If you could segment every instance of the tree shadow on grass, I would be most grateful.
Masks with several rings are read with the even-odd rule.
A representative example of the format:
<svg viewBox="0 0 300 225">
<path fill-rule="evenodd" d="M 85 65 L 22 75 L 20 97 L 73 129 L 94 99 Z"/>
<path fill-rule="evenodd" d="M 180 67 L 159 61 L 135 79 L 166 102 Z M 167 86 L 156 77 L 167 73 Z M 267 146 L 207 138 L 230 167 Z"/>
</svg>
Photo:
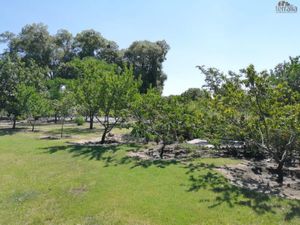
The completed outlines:
<svg viewBox="0 0 300 225">
<path fill-rule="evenodd" d="M 288 204 L 290 208 L 290 210 L 285 216 L 285 220 L 288 221 L 289 221 L 294 218 L 299 218 L 300 220 L 300 201 L 294 201 L 296 202 L 292 202 Z"/>
<path fill-rule="evenodd" d="M 14 128 L 16 129 L 8 128 L 2 128 L 4 129 L 0 129 L 0 136 L 13 135 L 17 133 L 26 131 L 28 129 L 26 128 Z"/>
<path fill-rule="evenodd" d="M 153 160 L 144 160 L 136 158 L 128 157 L 129 156 L 125 157 L 119 162 L 122 163 L 124 162 L 127 163 L 129 162 L 133 164 L 130 168 L 132 169 L 140 167 L 145 169 L 150 167 L 153 166 L 160 168 L 165 168 L 171 165 L 175 165 L 180 163 L 176 160 L 161 160 L 157 159 Z"/>
<path fill-rule="evenodd" d="M 53 154 L 62 151 L 64 151 L 72 154 L 73 157 L 79 157 L 86 158 L 89 160 L 93 160 L 102 161 L 105 163 L 105 167 L 110 166 L 114 166 L 128 164 L 132 164 L 132 168 L 139 166 L 145 167 L 150 166 L 150 162 L 146 163 L 135 158 L 127 156 L 125 152 L 125 156 L 114 154 L 118 151 L 123 151 L 127 152 L 132 151 L 138 151 L 141 146 L 137 144 L 131 143 L 126 144 L 114 144 L 94 145 L 96 146 L 89 145 L 85 145 L 73 144 L 53 146 L 42 148 L 46 153 Z"/>
<path fill-rule="evenodd" d="M 271 213 L 275 214 L 277 208 L 277 211 L 282 208 L 288 206 L 290 210 L 284 215 L 284 219 L 288 221 L 296 217 L 300 217 L 300 201 L 295 200 L 288 203 L 289 204 L 284 203 L 283 199 L 279 198 L 276 201 L 272 199 L 270 194 L 260 193 L 255 191 L 242 188 L 230 184 L 228 180 L 224 177 L 218 173 L 213 170 L 214 166 L 213 164 L 208 164 L 200 163 L 196 164 L 192 163 L 185 167 L 187 170 L 186 174 L 189 174 L 189 183 L 187 191 L 190 192 L 196 192 L 202 189 L 210 190 L 218 195 L 214 200 L 213 204 L 210 205 L 209 208 L 214 208 L 222 204 L 226 204 L 232 208 L 236 206 L 242 206 L 251 208 L 255 212 L 259 215 L 266 213 Z"/>
<path fill-rule="evenodd" d="M 231 185 L 225 177 L 214 171 L 215 164 L 195 163 L 184 164 L 183 168 L 186 169 L 186 173 L 189 177 L 188 192 L 196 192 L 205 189 L 216 193 L 216 197 L 208 208 L 214 208 L 219 206 L 222 204 L 227 204 L 230 208 L 239 207 L 248 207 L 250 208 L 259 215 L 266 213 L 275 213 L 282 208 L 288 208 L 289 209 L 284 216 L 285 221 L 289 221 L 300 216 L 300 201 L 293 201 L 286 203 L 280 198 L 275 201 L 269 195 L 241 188 Z M 87 158 L 90 160 L 100 160 L 105 163 L 104 167 L 123 165 L 127 164 L 130 165 L 130 169 L 141 168 L 145 169 L 154 166 L 162 169 L 168 167 L 167 166 L 180 164 L 181 162 L 174 160 L 144 160 L 137 158 L 127 156 L 127 155 L 119 157 L 115 153 L 120 150 L 125 151 L 138 151 L 141 146 L 134 144 L 125 144 L 123 145 L 89 146 L 75 145 L 55 146 L 44 148 L 47 153 L 53 154 L 60 151 L 66 151 L 70 153 L 75 157 L 82 157 Z"/>
<path fill-rule="evenodd" d="M 96 128 L 92 129 L 80 127 L 64 127 L 64 129 L 63 133 L 67 135 L 80 135 L 95 133 L 99 132 L 101 129 Z M 61 128 L 57 128 L 44 132 L 48 135 L 57 135 L 61 133 Z"/>
<path fill-rule="evenodd" d="M 129 169 L 139 168 L 137 167 L 144 168 L 148 168 L 152 166 L 155 166 L 159 168 L 165 168 L 170 165 L 174 165 L 180 163 L 175 160 L 146 160 L 135 157 L 127 156 L 126 153 L 130 151 L 139 151 L 142 146 L 138 144 L 132 143 L 127 144 L 109 145 L 102 145 L 104 146 L 99 145 L 95 146 L 83 145 L 72 145 L 74 144 L 54 146 L 43 148 L 41 148 L 51 155 L 60 151 L 65 151 L 72 154 L 73 157 L 81 157 L 86 158 L 90 160 L 96 160 L 105 162 L 105 167 L 110 166 L 126 165 L 125 164 L 131 165 Z M 125 156 L 119 156 L 115 154 L 118 150 L 126 151 Z"/>
<path fill-rule="evenodd" d="M 108 158 L 103 155 L 108 152 L 114 153 L 121 148 L 118 146 L 92 146 L 72 145 L 61 145 L 59 146 L 54 146 L 43 148 L 48 153 L 52 154 L 61 151 L 66 151 L 72 154 L 73 157 L 80 157 L 87 158 L 90 160 L 99 160 L 110 161 L 113 160 Z"/>
</svg>

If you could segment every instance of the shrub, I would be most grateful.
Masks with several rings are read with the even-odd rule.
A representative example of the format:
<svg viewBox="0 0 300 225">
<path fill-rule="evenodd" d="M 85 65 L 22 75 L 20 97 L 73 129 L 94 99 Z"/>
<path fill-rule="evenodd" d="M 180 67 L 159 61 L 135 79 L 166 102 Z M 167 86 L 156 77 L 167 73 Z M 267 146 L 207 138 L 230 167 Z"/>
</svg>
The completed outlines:
<svg viewBox="0 0 300 225">
<path fill-rule="evenodd" d="M 74 121 L 75 121 L 75 123 L 79 126 L 83 125 L 85 120 L 84 119 L 83 117 L 76 117 Z"/>
</svg>

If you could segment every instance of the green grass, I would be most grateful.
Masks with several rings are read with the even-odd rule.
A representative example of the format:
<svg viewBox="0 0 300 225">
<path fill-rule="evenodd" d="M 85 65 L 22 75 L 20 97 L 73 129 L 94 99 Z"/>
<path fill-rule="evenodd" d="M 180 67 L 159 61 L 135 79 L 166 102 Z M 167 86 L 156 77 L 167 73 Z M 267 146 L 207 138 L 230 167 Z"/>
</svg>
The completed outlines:
<svg viewBox="0 0 300 225">
<path fill-rule="evenodd" d="M 36 127 L 40 131 L 33 133 L 22 130 L 15 132 L 8 130 L 0 130 L 0 225 L 21 224 L 83 224 L 87 225 L 106 224 L 176 224 L 180 225 L 195 224 L 300 224 L 300 201 L 293 201 L 247 191 L 232 186 L 219 174 L 213 170 L 213 166 L 239 162 L 232 159 L 202 159 L 183 164 L 175 161 L 139 161 L 126 157 L 126 152 L 139 149 L 139 145 L 125 145 L 113 147 L 93 147 L 73 146 L 66 143 L 71 138 L 59 140 L 43 140 L 39 137 L 50 133 L 55 135 L 60 126 L 52 125 Z M 80 127 L 72 125 L 67 125 L 66 129 L 70 128 L 70 134 L 72 138 L 87 137 L 94 137 L 100 134 L 100 130 L 87 131 L 86 126 Z M 119 130 L 115 132 L 124 132 Z"/>
</svg>

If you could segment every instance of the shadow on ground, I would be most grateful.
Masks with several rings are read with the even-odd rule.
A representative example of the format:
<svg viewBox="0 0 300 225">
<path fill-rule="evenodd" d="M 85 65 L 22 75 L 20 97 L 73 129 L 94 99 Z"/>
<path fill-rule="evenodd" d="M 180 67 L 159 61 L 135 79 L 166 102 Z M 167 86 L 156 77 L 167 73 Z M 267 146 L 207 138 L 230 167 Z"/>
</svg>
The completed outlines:
<svg viewBox="0 0 300 225">
<path fill-rule="evenodd" d="M 144 160 L 137 158 L 135 158 L 127 156 L 125 157 L 124 157 L 120 160 L 120 164 L 130 163 L 134 164 L 129 168 L 133 169 L 137 167 L 146 168 L 153 166 L 160 168 L 165 168 L 171 165 L 175 165 L 180 163 L 179 161 L 175 160 L 158 160 L 160 159 L 152 160 Z"/>
<path fill-rule="evenodd" d="M 113 147 L 112 145 L 108 146 L 92 146 L 72 145 L 61 145 L 57 146 L 54 146 L 43 148 L 46 152 L 51 154 L 56 153 L 60 151 L 66 151 L 72 154 L 73 157 L 80 157 L 87 158 L 90 160 L 98 160 L 111 161 L 113 158 L 109 156 L 104 156 L 106 152 L 107 153 L 114 153 L 119 150 L 120 150 L 120 146 L 114 145 Z"/>
<path fill-rule="evenodd" d="M 217 194 L 217 196 L 208 207 L 213 208 L 217 207 L 222 204 L 228 204 L 228 206 L 233 208 L 237 206 L 250 208 L 259 215 L 266 213 L 275 213 L 283 208 L 287 210 L 283 218 L 287 221 L 300 217 L 300 201 L 290 201 L 288 202 L 283 199 L 277 198 L 276 200 L 272 199 L 270 195 L 244 189 L 231 185 L 226 178 L 221 175 L 214 170 L 216 166 L 213 164 L 198 163 L 200 162 L 184 163 L 174 160 L 142 160 L 138 158 L 129 157 L 125 154 L 116 154 L 120 150 L 127 152 L 130 151 L 138 151 L 142 146 L 135 144 L 123 144 L 121 145 L 87 146 L 77 145 L 54 146 L 45 148 L 44 149 L 47 153 L 52 154 L 62 151 L 66 151 L 72 154 L 73 157 L 82 157 L 91 160 L 98 160 L 104 162 L 105 167 L 109 166 L 130 165 L 130 169 L 139 168 L 147 168 L 154 166 L 162 169 L 172 165 L 180 164 L 186 171 L 188 178 L 188 183 L 187 192 L 196 192 L 202 189 L 209 190 Z"/>
<path fill-rule="evenodd" d="M 189 176 L 188 192 L 196 192 L 202 189 L 206 189 L 212 191 L 217 194 L 217 196 L 209 207 L 210 208 L 214 208 L 222 204 L 226 204 L 230 207 L 240 206 L 249 207 L 255 212 L 259 215 L 266 213 L 271 213 L 275 214 L 279 210 L 283 208 L 289 208 L 285 215 L 284 220 L 289 221 L 295 218 L 300 218 L 300 201 L 297 200 L 291 201 L 286 204 L 283 199 L 279 198 L 275 201 L 270 194 L 260 193 L 231 185 L 227 179 L 212 169 L 215 167 L 213 164 L 195 163 L 191 163 L 185 166 L 188 172 L 186 172 Z"/>
<path fill-rule="evenodd" d="M 3 128 L 5 129 L 0 129 L 0 136 L 11 135 L 13 135 L 17 133 L 26 131 L 28 129 L 24 128 L 14 128 L 16 129 L 8 128 Z"/>
<path fill-rule="evenodd" d="M 159 168 L 164 168 L 170 165 L 174 165 L 180 163 L 175 160 L 140 160 L 142 159 L 127 156 L 126 153 L 121 155 L 115 154 L 121 150 L 126 152 L 133 151 L 139 151 L 142 146 L 134 143 L 129 144 L 107 145 L 100 146 L 102 145 L 93 146 L 83 145 L 75 145 L 71 144 L 67 145 L 51 146 L 52 147 L 41 148 L 47 153 L 53 154 L 61 151 L 65 151 L 72 154 L 73 157 L 79 157 L 86 158 L 90 160 L 100 160 L 104 162 L 106 166 L 115 166 L 127 164 L 131 164 L 131 169 L 137 168 L 135 167 L 147 168 L 151 166 L 155 166 Z"/>
<path fill-rule="evenodd" d="M 93 129 L 78 127 L 64 127 L 64 129 L 63 133 L 67 135 L 82 135 L 87 134 L 96 133 L 100 131 L 100 129 Z M 50 135 L 56 135 L 60 134 L 61 130 L 61 128 L 56 128 L 58 129 L 53 129 L 49 131 L 46 131 L 45 134 Z"/>
</svg>

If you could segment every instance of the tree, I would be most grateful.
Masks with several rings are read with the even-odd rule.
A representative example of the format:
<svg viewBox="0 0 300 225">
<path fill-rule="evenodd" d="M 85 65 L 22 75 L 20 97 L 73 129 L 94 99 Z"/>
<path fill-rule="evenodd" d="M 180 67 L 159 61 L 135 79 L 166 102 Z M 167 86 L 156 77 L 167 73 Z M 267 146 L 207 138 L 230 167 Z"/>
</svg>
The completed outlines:
<svg viewBox="0 0 300 225">
<path fill-rule="evenodd" d="M 210 93 L 205 90 L 198 88 L 189 88 L 189 89 L 182 93 L 181 95 L 185 100 L 190 101 L 194 101 L 200 99 L 202 97 L 207 97 L 209 94 Z"/>
<path fill-rule="evenodd" d="M 47 100 L 43 95 L 43 93 L 39 93 L 34 89 L 36 88 L 28 86 L 30 87 L 25 87 L 26 99 L 27 97 L 26 102 L 24 112 L 25 110 L 25 114 L 28 118 L 29 122 L 30 123 L 32 127 L 32 131 L 34 131 L 36 122 L 38 119 L 44 116 L 48 115 L 49 111 L 48 101 Z"/>
<path fill-rule="evenodd" d="M 101 144 L 105 143 L 106 135 L 117 125 L 121 125 L 125 123 L 129 115 L 131 105 L 137 93 L 140 86 L 140 81 L 134 79 L 133 70 L 125 67 L 124 72 L 123 70 L 120 74 L 116 73 L 104 73 L 99 83 L 99 91 L 97 96 L 99 96 L 98 103 L 99 111 L 96 117 L 99 123 L 103 126 L 104 130 L 101 139 Z"/>
<path fill-rule="evenodd" d="M 74 51 L 81 59 L 85 57 L 94 57 L 98 55 L 101 50 L 101 49 L 105 47 L 105 40 L 100 33 L 94 30 L 90 29 L 91 30 L 85 30 L 79 33 L 75 36 L 74 43 L 74 48 L 73 46 Z"/>
<path fill-rule="evenodd" d="M 59 72 L 59 68 L 66 62 L 70 61 L 75 55 L 73 52 L 73 35 L 66 30 L 59 30 L 56 35 L 50 35 L 48 31 L 48 27 L 41 23 L 34 23 L 29 25 L 24 26 L 21 31 L 18 35 L 8 32 L 0 33 L 0 41 L 5 43 L 6 41 L 8 47 L 4 52 L 12 57 L 20 57 L 24 62 L 33 61 L 42 67 L 49 68 L 50 70 L 48 74 L 50 78 L 60 76 Z"/>
<path fill-rule="evenodd" d="M 0 82 L 1 86 L 0 93 L 0 101 L 2 106 L 8 114 L 13 120 L 13 128 L 15 128 L 17 118 L 21 116 L 24 112 L 25 107 L 23 101 L 28 99 L 23 99 L 24 92 L 23 87 L 30 86 L 34 87 L 38 91 L 43 90 L 45 77 L 48 71 L 42 68 L 41 68 L 36 64 L 32 61 L 26 63 L 22 62 L 18 57 L 13 60 L 8 56 L 4 56 L 0 62 Z"/>
<path fill-rule="evenodd" d="M 277 65 L 274 70 L 271 71 L 271 76 L 274 83 L 278 84 L 286 81 L 292 90 L 300 92 L 300 64 L 299 57 L 300 56 L 292 58 L 291 56 L 289 62 L 285 62 Z"/>
<path fill-rule="evenodd" d="M 162 91 L 164 82 L 167 78 L 166 74 L 162 71 L 162 63 L 165 61 L 167 52 L 169 51 L 169 45 L 164 41 L 151 42 L 149 41 L 134 41 L 130 46 L 124 53 L 124 60 L 134 67 L 134 75 L 137 77 L 141 76 L 142 81 L 141 92 L 144 94 L 149 87 L 157 88 Z"/>
<path fill-rule="evenodd" d="M 138 90 L 140 82 L 134 78 L 132 69 L 128 69 L 125 65 L 123 72 L 118 72 L 118 68 L 114 65 L 108 64 L 102 61 L 90 57 L 82 60 L 77 59 L 72 61 L 71 64 L 77 69 L 78 77 L 75 83 L 74 88 L 76 95 L 77 102 L 86 110 L 90 118 L 90 128 L 93 129 L 93 120 L 95 116 L 97 120 L 104 128 L 101 140 L 104 144 L 106 136 L 115 126 L 124 123 L 128 114 L 128 108 L 132 101 L 133 97 Z"/>
<path fill-rule="evenodd" d="M 62 88 L 66 87 L 67 86 L 70 88 L 72 86 L 73 80 L 69 79 L 65 79 L 58 77 L 55 78 L 50 80 L 48 80 L 46 81 L 47 95 L 48 100 L 49 100 L 48 104 L 49 104 L 51 109 L 49 113 L 50 113 L 50 115 L 54 116 L 54 122 L 57 123 L 57 121 L 59 114 L 59 105 L 61 100 L 63 96 Z"/>
<path fill-rule="evenodd" d="M 256 149 L 266 156 L 272 158 L 277 164 L 276 170 L 278 177 L 277 182 L 283 183 L 283 167 L 287 161 L 292 159 L 297 154 L 299 154 L 299 146 L 298 148 L 300 125 L 299 127 L 300 110 L 300 103 L 299 105 L 300 96 L 298 92 L 291 89 L 287 82 L 280 82 L 276 84 L 273 77 L 265 71 L 258 73 L 255 70 L 253 65 L 243 70 L 240 76 L 223 77 L 218 87 L 218 91 L 212 90 L 212 98 L 209 107 L 206 119 L 212 139 L 217 139 L 220 141 L 228 139 L 245 141 L 247 148 L 251 148 Z"/>
<path fill-rule="evenodd" d="M 30 93 L 27 88 L 26 85 L 22 84 L 17 84 L 17 85 L 13 94 L 13 98 L 10 98 L 6 105 L 5 109 L 11 119 L 12 119 L 13 123 L 12 129 L 15 129 L 16 127 L 16 122 L 19 117 L 26 114 L 26 111 L 28 99 L 30 97 Z"/>
<path fill-rule="evenodd" d="M 58 106 L 59 114 L 61 118 L 61 135 L 60 133 L 61 138 L 63 137 L 64 125 L 66 117 L 67 117 L 72 114 L 74 109 L 75 103 L 74 94 L 70 91 L 63 88 L 61 90 L 63 96 L 62 97 L 58 103 Z"/>
<path fill-rule="evenodd" d="M 205 75 L 205 83 L 206 83 L 203 87 L 210 91 L 214 94 L 217 94 L 219 91 L 222 85 L 226 79 L 226 76 L 216 68 L 210 68 L 206 69 L 205 66 L 201 65 L 203 66 L 196 66 L 201 72 L 201 73 Z"/>
<path fill-rule="evenodd" d="M 118 66 L 122 66 L 122 55 L 120 54 L 119 47 L 116 42 L 107 40 L 105 40 L 105 47 L 101 49 L 102 50 L 98 53 L 97 58 L 103 60 L 108 63 L 114 63 L 120 65 Z"/>
<path fill-rule="evenodd" d="M 255 71 L 254 66 L 250 65 L 247 69 L 243 71 L 246 77 L 245 84 L 248 89 L 248 99 L 251 103 L 251 107 L 252 115 L 248 122 L 250 127 L 249 141 L 256 145 L 274 159 L 277 164 L 276 170 L 278 175 L 278 182 L 283 183 L 283 167 L 287 160 L 292 159 L 297 154 L 299 154 L 300 149 L 298 144 L 299 140 L 300 130 L 299 122 L 300 116 L 300 105 L 299 103 L 300 97 L 299 93 L 292 90 L 289 86 L 287 82 L 283 82 L 276 85 L 272 85 L 270 77 L 266 72 L 258 73 Z"/>
<path fill-rule="evenodd" d="M 67 62 L 69 61 L 74 57 L 73 48 L 74 39 L 72 34 L 68 31 L 64 29 L 60 29 L 60 31 L 59 29 L 54 37 L 53 37 L 55 45 L 56 45 L 56 50 L 57 60 L 61 62 Z"/>
<path fill-rule="evenodd" d="M 184 134 L 195 128 L 194 125 L 196 126 L 199 124 L 195 122 L 195 118 L 193 114 L 184 107 L 177 96 L 166 98 L 168 97 L 161 97 L 159 91 L 155 89 L 149 89 L 146 94 L 138 95 L 136 97 L 135 103 L 132 108 L 133 115 L 136 121 L 133 126 L 134 127 L 133 132 L 135 135 L 154 140 L 158 143 L 161 143 L 160 152 L 160 158 L 163 158 L 165 146 L 174 142 L 179 141 L 180 137 L 184 139 Z"/>
<path fill-rule="evenodd" d="M 14 55 L 21 57 L 26 61 L 34 60 L 35 62 L 41 66 L 50 66 L 52 62 L 52 56 L 53 44 L 51 35 L 49 34 L 47 26 L 43 24 L 39 23 L 40 24 L 32 23 L 34 24 L 24 26 L 21 31 L 18 35 L 11 36 L 6 39 L 10 42 L 8 44 L 9 48 L 9 52 Z"/>
<path fill-rule="evenodd" d="M 93 123 L 95 115 L 100 110 L 99 101 L 104 100 L 104 96 L 101 95 L 101 88 L 103 84 L 102 80 L 105 75 L 110 76 L 114 75 L 115 67 L 97 59 L 89 57 L 82 60 L 77 59 L 73 60 L 70 64 L 72 66 L 77 70 L 73 71 L 77 74 L 78 78 L 75 82 L 74 89 L 76 93 L 77 99 L 77 103 L 81 105 L 85 110 L 89 117 L 90 121 L 90 129 L 93 129 Z"/>
</svg>

